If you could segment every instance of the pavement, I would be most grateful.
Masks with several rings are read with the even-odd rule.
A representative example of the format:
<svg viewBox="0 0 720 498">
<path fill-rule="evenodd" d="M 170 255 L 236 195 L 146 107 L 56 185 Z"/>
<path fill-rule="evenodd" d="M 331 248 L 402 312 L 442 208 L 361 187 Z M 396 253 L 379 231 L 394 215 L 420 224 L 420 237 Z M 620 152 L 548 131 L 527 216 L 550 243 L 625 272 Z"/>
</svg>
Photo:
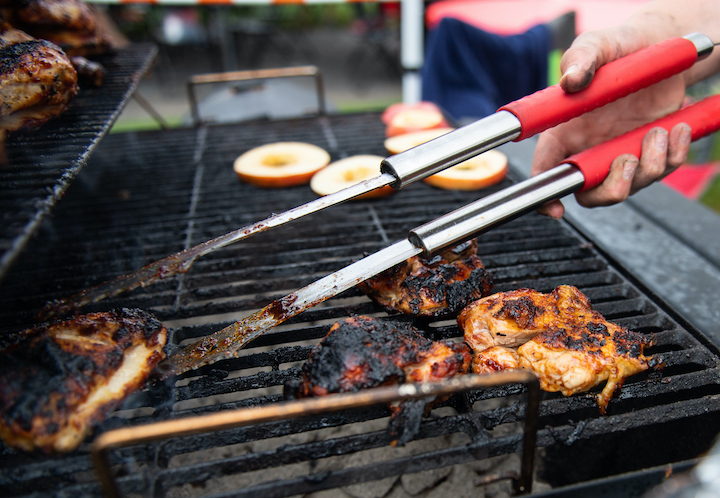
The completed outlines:
<svg viewBox="0 0 720 498">
<path fill-rule="evenodd" d="M 259 30 L 237 30 L 223 44 L 191 43 L 176 45 L 158 42 L 158 55 L 152 68 L 140 82 L 135 98 L 128 103 L 115 125 L 117 131 L 156 125 L 155 112 L 170 125 L 188 124 L 190 112 L 187 83 L 192 75 L 242 70 L 294 67 L 305 65 L 317 66 L 322 76 L 326 104 L 329 111 L 356 111 L 381 109 L 392 103 L 402 101 L 402 73 L 399 60 L 399 31 L 391 29 L 373 30 L 330 27 L 288 32 L 275 29 Z M 266 81 L 265 95 L 257 92 L 257 85 L 201 85 L 196 88 L 202 113 L 205 106 L 222 108 L 231 119 L 240 120 L 256 117 L 248 108 L 261 106 L 265 99 L 272 115 L 273 107 L 288 110 L 295 104 L 300 107 L 317 106 L 317 95 L 312 77 Z M 152 107 L 148 113 L 147 104 Z"/>
</svg>

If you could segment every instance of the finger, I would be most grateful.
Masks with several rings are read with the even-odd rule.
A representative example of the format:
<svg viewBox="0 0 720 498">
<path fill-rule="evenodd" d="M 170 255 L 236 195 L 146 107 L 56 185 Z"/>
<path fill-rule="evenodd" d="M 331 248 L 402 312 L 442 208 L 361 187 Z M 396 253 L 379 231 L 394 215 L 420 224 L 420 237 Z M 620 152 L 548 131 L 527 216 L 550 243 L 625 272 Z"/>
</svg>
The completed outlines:
<svg viewBox="0 0 720 498">
<path fill-rule="evenodd" d="M 632 183 L 631 194 L 636 192 L 655 182 L 664 175 L 667 164 L 669 134 L 665 129 L 657 127 L 650 130 L 643 139 L 640 161 Z"/>
<path fill-rule="evenodd" d="M 616 204 L 622 202 L 627 199 L 631 192 L 635 175 L 638 168 L 639 162 L 638 158 L 629 154 L 623 154 L 615 159 L 612 163 L 608 175 L 602 183 L 596 187 L 585 192 L 580 192 L 576 194 L 577 201 L 581 206 L 588 207 L 606 206 Z"/>
<path fill-rule="evenodd" d="M 663 178 L 674 171 L 679 167 L 686 162 L 690 148 L 692 131 L 690 126 L 685 123 L 680 123 L 672 128 L 669 135 L 666 169 L 660 178 Z"/>
<path fill-rule="evenodd" d="M 567 50 L 563 56 L 561 63 L 562 73 L 559 83 L 563 90 L 569 93 L 580 91 L 589 85 L 593 77 L 598 66 L 598 53 L 591 44 L 574 46 Z"/>
<path fill-rule="evenodd" d="M 617 27 L 582 33 L 574 41 L 571 46 L 562 57 L 560 66 L 563 75 L 560 81 L 561 87 L 568 92 L 576 92 L 588 86 L 598 68 L 621 57 L 627 55 L 647 46 L 648 42 L 644 36 L 640 35 L 630 28 L 621 26 Z"/>
<path fill-rule="evenodd" d="M 548 202 L 536 210 L 538 213 L 543 215 L 548 216 L 554 219 L 560 219 L 564 214 L 565 208 L 560 200 L 554 200 Z"/>
<path fill-rule="evenodd" d="M 538 140 L 533 157 L 530 174 L 533 176 L 548 170 L 556 166 L 569 155 L 564 145 L 555 134 L 555 130 L 549 130 L 539 135 Z"/>
<path fill-rule="evenodd" d="M 607 45 L 611 43 L 611 39 L 603 35 L 603 31 L 583 33 L 576 38 L 569 49 L 564 53 L 560 64 L 562 75 L 560 82 L 561 87 L 567 92 L 572 93 L 583 89 L 589 85 L 598 67 L 613 59 L 607 59 Z"/>
</svg>

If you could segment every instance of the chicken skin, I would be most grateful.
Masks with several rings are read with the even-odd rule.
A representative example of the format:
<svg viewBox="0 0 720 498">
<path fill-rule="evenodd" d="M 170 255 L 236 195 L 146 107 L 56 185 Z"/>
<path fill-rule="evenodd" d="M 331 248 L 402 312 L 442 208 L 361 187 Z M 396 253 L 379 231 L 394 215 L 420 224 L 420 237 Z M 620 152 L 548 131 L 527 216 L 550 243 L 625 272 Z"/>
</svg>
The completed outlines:
<svg viewBox="0 0 720 498">
<path fill-rule="evenodd" d="M 576 322 L 567 322 L 557 327 L 552 327 L 532 339 L 517 349 L 520 368 L 531 370 L 538 376 L 542 389 L 549 392 L 560 392 L 566 396 L 587 391 L 605 381 L 605 386 L 597 396 L 598 407 L 603 415 L 616 389 L 620 388 L 626 378 L 656 366 L 660 361 L 654 357 L 646 357 L 643 353 L 644 347 L 650 344 L 645 336 L 630 331 L 605 320 L 599 313 L 594 312 L 589 315 L 581 316 Z"/>
<path fill-rule="evenodd" d="M 650 340 L 644 335 L 632 332 L 608 321 L 599 313 L 593 310 L 589 299 L 575 287 L 562 284 L 547 295 L 527 288 L 495 294 L 479 300 L 464 309 L 458 318 L 458 323 L 463 330 L 466 343 L 473 349 L 473 373 L 486 373 L 507 369 L 521 368 L 531 370 L 538 376 L 542 389 L 549 392 L 558 391 L 567 396 L 587 391 L 603 382 L 608 381 L 596 400 L 603 414 L 616 389 L 620 388 L 625 378 L 659 365 L 660 359 L 643 356 L 644 348 L 650 345 Z"/>
<path fill-rule="evenodd" d="M 0 436 L 6 445 L 27 451 L 40 450 L 46 453 L 66 452 L 75 449 L 90 431 L 94 423 L 99 422 L 130 393 L 142 387 L 154 367 L 164 356 L 163 350 L 167 335 L 165 327 L 150 314 L 140 310 L 122 309 L 113 312 L 92 313 L 48 325 L 43 325 L 1 338 L 0 348 Z"/>
<path fill-rule="evenodd" d="M 81 0 L 18 0 L 6 1 L 0 0 L 0 15 L 14 26 L 27 32 L 36 38 L 49 41 L 60 47 L 68 56 L 84 56 L 100 54 L 108 50 L 109 44 L 102 31 L 93 8 Z"/>
<path fill-rule="evenodd" d="M 0 24 L 0 153 L 4 162 L 4 143 L 7 133 L 24 128 L 35 128 L 65 111 L 79 90 L 77 73 L 67 56 L 56 46 L 44 40 L 36 40 L 19 30 L 11 28 L 6 24 Z"/>
<path fill-rule="evenodd" d="M 577 309 L 587 310 L 590 305 L 586 297 L 575 288 L 568 286 L 560 286 L 549 294 L 543 294 L 531 289 L 522 289 L 494 294 L 476 301 L 462 311 L 458 317 L 458 324 L 464 332 L 465 341 L 476 353 L 494 346 L 515 347 L 520 346 L 553 324 L 566 321 Z"/>
<path fill-rule="evenodd" d="M 312 351 L 302 370 L 302 377 L 298 385 L 288 387 L 287 392 L 293 397 L 321 396 L 336 393 L 355 392 L 363 389 L 404 383 L 434 382 L 468 372 L 470 367 L 471 353 L 466 345 L 433 341 L 424 337 L 410 324 L 399 322 L 391 322 L 363 316 L 352 316 L 334 324 L 328 333 Z M 419 400 L 423 403 L 409 402 L 391 405 L 391 421 L 389 430 L 393 444 L 403 444 L 414 437 L 419 427 L 420 419 L 428 406 L 426 400 Z"/>
<path fill-rule="evenodd" d="M 477 374 L 484 374 L 507 370 L 511 370 L 519 368 L 520 359 L 516 350 L 512 348 L 501 346 L 494 346 L 479 352 L 473 352 L 472 363 L 472 371 Z"/>
<path fill-rule="evenodd" d="M 415 256 L 365 281 L 358 286 L 364 293 L 388 311 L 420 316 L 434 317 L 457 313 L 472 301 L 488 294 L 492 286 L 492 275 L 487 272 L 477 254 L 477 241 L 473 239 L 444 252 L 430 259 Z"/>
</svg>

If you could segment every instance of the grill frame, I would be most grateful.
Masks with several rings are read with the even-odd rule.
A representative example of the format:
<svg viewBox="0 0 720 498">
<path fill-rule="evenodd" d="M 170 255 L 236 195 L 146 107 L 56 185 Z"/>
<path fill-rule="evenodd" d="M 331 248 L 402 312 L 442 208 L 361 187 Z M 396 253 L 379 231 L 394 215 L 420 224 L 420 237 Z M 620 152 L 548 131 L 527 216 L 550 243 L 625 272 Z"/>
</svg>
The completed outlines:
<svg viewBox="0 0 720 498">
<path fill-rule="evenodd" d="M 108 136 L 55 212 L 0 287 L 4 331 L 32 323 L 32 315 L 49 299 L 62 297 L 139 267 L 171 253 L 267 216 L 266 209 L 283 210 L 315 197 L 307 187 L 265 192 L 237 182 L 231 170 L 232 159 L 254 145 L 281 140 L 305 140 L 327 148 L 334 159 L 359 153 L 383 154 L 380 116 L 372 113 Z M 545 396 L 541 406 L 541 420 L 538 447 L 559 448 L 569 455 L 581 442 L 612 438 L 615 427 L 631 434 L 653 419 L 704 421 L 720 409 L 718 390 L 720 371 L 717 348 L 593 246 L 568 223 L 530 214 L 480 237 L 480 256 L 496 278 L 496 292 L 528 285 L 546 291 L 564 282 L 579 286 L 607 318 L 629 328 L 656 335 L 661 353 L 669 355 L 671 368 L 659 375 L 642 375 L 629 381 L 611 404 L 609 417 L 600 418 L 592 398 Z M 173 345 L 230 325 L 233 316 L 251 311 L 363 255 L 404 237 L 408 230 L 468 201 L 478 194 L 440 191 L 419 183 L 383 200 L 350 202 L 224 249 L 197 261 L 190 272 L 87 308 L 134 306 L 152 310 L 169 325 Z M 278 390 L 287 379 L 298 377 L 298 366 L 335 319 L 354 313 L 387 315 L 353 289 L 294 318 L 251 344 L 246 355 L 182 376 L 179 386 L 154 385 L 129 397 L 122 413 L 138 410 L 139 415 L 113 416 L 99 426 L 97 433 L 157 421 L 273 403 L 283 399 Z M 297 445 L 278 452 L 224 458 L 201 465 L 175 468 L 171 462 L 185 455 L 229 446 L 387 417 L 386 408 L 382 407 L 287 422 L 138 446 L 113 456 L 113 465 L 120 470 L 119 483 L 125 492 L 150 492 L 161 495 L 205 475 L 213 477 L 246 466 L 275 465 L 272 460 L 302 460 L 302 452 L 315 447 L 320 453 L 386 445 L 382 431 Z M 444 407 L 457 413 L 424 420 L 418 439 L 427 440 L 449 431 L 472 435 L 469 443 L 376 463 L 358 470 L 293 478 L 279 483 L 250 486 L 232 495 L 277 494 L 303 486 L 322 490 L 330 482 L 428 470 L 491 455 L 515 452 L 519 436 L 484 439 L 490 429 L 522 420 L 521 403 L 475 411 L 467 407 L 523 393 L 521 385 L 453 397 Z M 99 494 L 99 486 L 86 475 L 92 471 L 86 442 L 76 453 L 61 457 L 23 456 L 5 448 L 0 455 L 0 485 L 11 495 L 20 496 L 39 485 L 38 493 Z M 420 324 L 435 339 L 457 339 L 460 333 L 454 324 L 440 321 Z M 238 198 L 260 202 L 257 207 L 237 206 Z M 192 403 L 212 396 L 219 401 L 215 406 Z M 68 221 L 87 211 L 93 215 L 78 224 Z M 702 443 L 695 446 L 682 457 L 697 457 Z M 248 392 L 237 400 L 223 397 Z M 514 175 L 497 189 L 518 179 Z"/>
</svg>

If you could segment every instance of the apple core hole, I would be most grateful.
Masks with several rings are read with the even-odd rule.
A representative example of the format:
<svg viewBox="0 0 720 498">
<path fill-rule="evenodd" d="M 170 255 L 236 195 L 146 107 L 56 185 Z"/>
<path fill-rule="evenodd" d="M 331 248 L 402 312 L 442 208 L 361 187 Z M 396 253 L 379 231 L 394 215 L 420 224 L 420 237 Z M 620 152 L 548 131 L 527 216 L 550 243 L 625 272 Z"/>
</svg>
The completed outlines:
<svg viewBox="0 0 720 498">
<path fill-rule="evenodd" d="M 272 154 L 264 157 L 262 161 L 262 165 L 273 167 L 280 167 L 295 163 L 297 161 L 296 157 L 290 154 Z"/>
<path fill-rule="evenodd" d="M 343 180 L 348 182 L 359 181 L 363 180 L 371 176 L 372 173 L 370 169 L 366 168 L 357 168 L 357 169 L 345 171 L 343 175 Z"/>
</svg>

